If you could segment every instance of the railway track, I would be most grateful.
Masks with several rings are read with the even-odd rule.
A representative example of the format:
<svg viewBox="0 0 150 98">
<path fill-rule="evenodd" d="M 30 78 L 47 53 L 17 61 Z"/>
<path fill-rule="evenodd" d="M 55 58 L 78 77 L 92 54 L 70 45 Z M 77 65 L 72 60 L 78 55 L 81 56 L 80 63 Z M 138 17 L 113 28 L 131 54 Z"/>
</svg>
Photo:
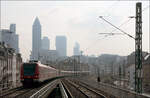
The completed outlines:
<svg viewBox="0 0 150 98">
<path fill-rule="evenodd" d="M 67 83 L 69 82 L 63 79 L 62 82 L 63 85 L 66 91 L 68 96 L 71 96 L 68 98 L 86 98 L 84 94 L 79 90 L 77 89 L 79 88 L 77 88 L 73 85 L 71 83 Z"/>
<path fill-rule="evenodd" d="M 33 88 L 29 89 L 26 89 L 22 87 L 22 88 L 14 90 L 16 91 L 8 92 L 8 93 L 1 96 L 1 98 L 28 98 L 28 94 L 29 96 L 28 91 L 29 93 L 32 89 L 33 91 Z"/>
<path fill-rule="evenodd" d="M 66 88 L 70 91 L 71 95 L 72 96 L 74 97 L 72 98 L 108 98 L 106 96 L 95 90 L 94 89 L 84 85 L 84 84 L 81 83 L 77 81 L 73 81 L 64 79 L 62 80 L 65 87 Z"/>
<path fill-rule="evenodd" d="M 56 80 L 53 81 L 45 85 L 39 89 L 33 94 L 28 98 L 47 98 L 47 97 L 51 91 L 55 88 L 56 88 L 56 87 L 59 82 Z"/>
<path fill-rule="evenodd" d="M 82 82 L 75 79 L 70 78 L 66 78 L 66 79 L 57 80 L 57 78 L 55 81 L 55 79 L 44 84 L 43 83 L 40 87 L 34 88 L 22 88 L 24 87 L 17 88 L 9 92 L 4 93 L 0 98 L 57 98 L 55 97 L 60 98 L 116 98 L 114 97 L 110 97 L 106 96 L 106 94 L 83 83 Z"/>
<path fill-rule="evenodd" d="M 50 83 L 55 80 L 56 80 L 55 77 L 54 79 L 50 79 L 50 80 L 44 82 L 37 87 L 24 88 L 23 86 L 10 90 L 3 92 L 2 93 L 0 96 L 0 98 L 28 98 L 38 91 L 46 85 Z"/>
<path fill-rule="evenodd" d="M 3 91 L 1 92 L 0 97 L 0 98 L 11 94 L 16 92 L 17 91 L 21 90 L 22 89 L 23 89 L 22 85 L 21 87 L 14 88 L 9 90 Z"/>
</svg>

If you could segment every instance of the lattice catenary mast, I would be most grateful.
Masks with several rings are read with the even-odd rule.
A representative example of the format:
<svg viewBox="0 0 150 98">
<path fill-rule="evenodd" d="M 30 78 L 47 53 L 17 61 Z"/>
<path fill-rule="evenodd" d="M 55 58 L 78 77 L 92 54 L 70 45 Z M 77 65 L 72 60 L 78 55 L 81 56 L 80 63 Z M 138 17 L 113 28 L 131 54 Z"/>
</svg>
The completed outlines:
<svg viewBox="0 0 150 98">
<path fill-rule="evenodd" d="M 136 25 L 135 30 L 136 28 L 135 32 L 136 30 L 135 41 L 135 92 L 140 93 L 142 93 L 142 3 L 138 2 L 137 4 L 136 2 Z"/>
</svg>

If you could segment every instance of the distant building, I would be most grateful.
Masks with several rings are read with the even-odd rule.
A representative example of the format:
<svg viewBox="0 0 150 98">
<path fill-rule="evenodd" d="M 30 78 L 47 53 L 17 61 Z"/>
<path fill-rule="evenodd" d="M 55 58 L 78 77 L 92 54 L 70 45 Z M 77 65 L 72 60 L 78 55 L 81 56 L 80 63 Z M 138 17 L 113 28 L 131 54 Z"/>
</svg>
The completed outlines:
<svg viewBox="0 0 150 98">
<path fill-rule="evenodd" d="M 18 53 L 19 53 L 19 37 L 17 33 L 16 35 L 13 31 L 12 33 L 11 30 L 14 31 L 16 30 L 14 30 L 15 28 L 15 26 L 11 26 L 13 27 L 9 27 L 14 29 L 8 30 L 9 29 L 4 29 L 0 30 L 0 42 L 4 42 L 8 47 L 15 49 L 15 52 Z"/>
<path fill-rule="evenodd" d="M 32 29 L 32 52 L 31 59 L 38 60 L 39 59 L 39 55 L 41 48 L 41 25 L 39 20 L 37 16 L 33 24 Z"/>
<path fill-rule="evenodd" d="M 11 47 L 15 49 L 16 53 L 19 53 L 19 35 L 18 34 L 14 34 L 13 32 L 12 37 L 13 37 L 12 41 L 13 39 L 12 44 L 13 46 Z"/>
<path fill-rule="evenodd" d="M 42 49 L 49 50 L 50 48 L 50 41 L 48 37 L 43 37 L 42 42 Z"/>
<path fill-rule="evenodd" d="M 132 52 L 131 54 L 127 56 L 127 63 L 126 72 L 126 76 L 129 81 L 128 80 L 129 84 L 128 82 L 129 85 L 129 88 L 134 89 L 135 85 L 135 52 Z M 145 86 L 150 87 L 150 85 L 147 85 L 147 83 L 150 83 L 150 79 L 148 79 L 149 77 L 150 69 L 149 71 L 150 67 L 150 60 L 148 63 L 148 58 L 145 60 L 144 61 L 145 56 L 149 53 L 145 52 L 142 52 L 142 57 L 143 55 L 142 59 L 142 63 L 143 77 L 143 88 Z M 150 93 L 150 88 L 149 91 Z"/>
<path fill-rule="evenodd" d="M 18 86 L 21 86 L 20 79 L 20 68 L 22 63 L 22 59 L 20 54 L 18 53 L 16 54 L 13 48 L 5 47 L 7 46 L 3 43 L 5 42 L 1 43 L 0 44 L 0 88 L 1 90 L 5 89 L 14 88 Z"/>
<path fill-rule="evenodd" d="M 10 24 L 10 32 L 12 32 L 12 41 L 13 39 L 12 44 L 13 44 L 12 49 L 13 47 L 16 51 L 16 53 L 19 53 L 19 36 L 20 35 L 16 34 L 16 24 Z"/>
<path fill-rule="evenodd" d="M 142 66 L 143 70 L 143 85 L 142 83 L 143 87 L 143 91 L 146 93 L 150 93 L 150 74 L 149 76 L 150 72 L 150 52 L 146 57 L 143 62 L 143 68 Z"/>
<path fill-rule="evenodd" d="M 56 49 L 60 57 L 61 56 L 66 56 L 67 54 L 67 40 L 65 36 L 56 36 Z"/>
<path fill-rule="evenodd" d="M 16 33 L 16 24 L 10 24 L 10 31 L 14 33 Z"/>
<path fill-rule="evenodd" d="M 44 64 L 48 64 L 52 62 L 55 62 L 58 57 L 58 52 L 55 50 L 47 50 L 41 49 L 40 54 L 39 53 L 40 57 L 39 55 L 41 63 Z"/>
<path fill-rule="evenodd" d="M 11 30 L 6 29 L 2 29 L 0 32 L 0 39 L 1 37 L 0 41 L 5 43 L 8 47 L 12 47 L 12 32 L 9 31 Z"/>
<path fill-rule="evenodd" d="M 80 55 L 80 47 L 79 43 L 76 42 L 73 50 L 75 56 L 76 55 Z"/>
</svg>

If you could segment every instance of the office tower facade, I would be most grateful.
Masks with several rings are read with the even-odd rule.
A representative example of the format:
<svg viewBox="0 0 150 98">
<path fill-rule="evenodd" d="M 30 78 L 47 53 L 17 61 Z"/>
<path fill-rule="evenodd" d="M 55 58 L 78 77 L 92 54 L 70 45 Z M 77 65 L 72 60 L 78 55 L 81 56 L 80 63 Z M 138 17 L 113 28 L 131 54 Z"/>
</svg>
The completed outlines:
<svg viewBox="0 0 150 98">
<path fill-rule="evenodd" d="M 10 30 L 8 29 L 4 29 L 0 30 L 0 41 L 5 43 L 8 47 L 13 48 L 15 51 L 15 53 L 19 53 L 19 36 L 20 35 L 16 34 L 16 25 L 15 24 L 11 24 L 10 26 Z"/>
<path fill-rule="evenodd" d="M 12 32 L 12 41 L 13 39 L 12 44 L 12 48 L 14 48 L 17 54 L 18 52 L 19 54 L 19 36 L 20 35 L 16 34 L 16 24 L 10 24 L 10 32 Z"/>
<path fill-rule="evenodd" d="M 50 41 L 48 37 L 43 37 L 42 42 L 42 49 L 47 50 L 51 49 L 50 48 Z"/>
<path fill-rule="evenodd" d="M 67 56 L 67 40 L 65 36 L 56 36 L 56 45 L 55 43 L 56 47 L 56 51 L 58 52 L 59 56 Z"/>
<path fill-rule="evenodd" d="M 31 59 L 38 60 L 39 60 L 39 58 L 41 47 L 41 25 L 39 20 L 37 16 L 32 26 L 32 52 Z"/>
<path fill-rule="evenodd" d="M 14 33 L 12 35 L 12 41 L 13 39 L 12 44 L 12 48 L 14 48 L 16 53 L 19 53 L 19 35 Z"/>
<path fill-rule="evenodd" d="M 14 33 L 16 33 L 16 24 L 10 24 L 10 31 Z"/>
<path fill-rule="evenodd" d="M 1 35 L 0 41 L 5 43 L 5 45 L 6 45 L 10 48 L 12 48 L 13 44 L 12 46 L 12 31 L 11 33 L 9 29 L 3 29 L 1 30 L 0 31 L 0 37 Z"/>
<path fill-rule="evenodd" d="M 76 42 L 73 50 L 74 55 L 80 55 L 80 47 L 79 43 Z"/>
</svg>

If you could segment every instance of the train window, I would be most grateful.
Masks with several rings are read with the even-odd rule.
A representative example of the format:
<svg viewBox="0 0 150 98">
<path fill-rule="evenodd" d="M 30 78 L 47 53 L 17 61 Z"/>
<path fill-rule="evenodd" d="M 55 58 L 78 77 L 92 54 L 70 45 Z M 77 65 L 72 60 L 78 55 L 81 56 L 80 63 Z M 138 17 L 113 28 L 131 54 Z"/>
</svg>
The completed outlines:
<svg viewBox="0 0 150 98">
<path fill-rule="evenodd" d="M 31 75 L 29 76 L 34 75 L 36 67 L 36 64 L 30 63 L 32 64 L 26 63 L 28 64 L 23 64 L 24 74 L 24 76 L 28 76 Z"/>
</svg>

